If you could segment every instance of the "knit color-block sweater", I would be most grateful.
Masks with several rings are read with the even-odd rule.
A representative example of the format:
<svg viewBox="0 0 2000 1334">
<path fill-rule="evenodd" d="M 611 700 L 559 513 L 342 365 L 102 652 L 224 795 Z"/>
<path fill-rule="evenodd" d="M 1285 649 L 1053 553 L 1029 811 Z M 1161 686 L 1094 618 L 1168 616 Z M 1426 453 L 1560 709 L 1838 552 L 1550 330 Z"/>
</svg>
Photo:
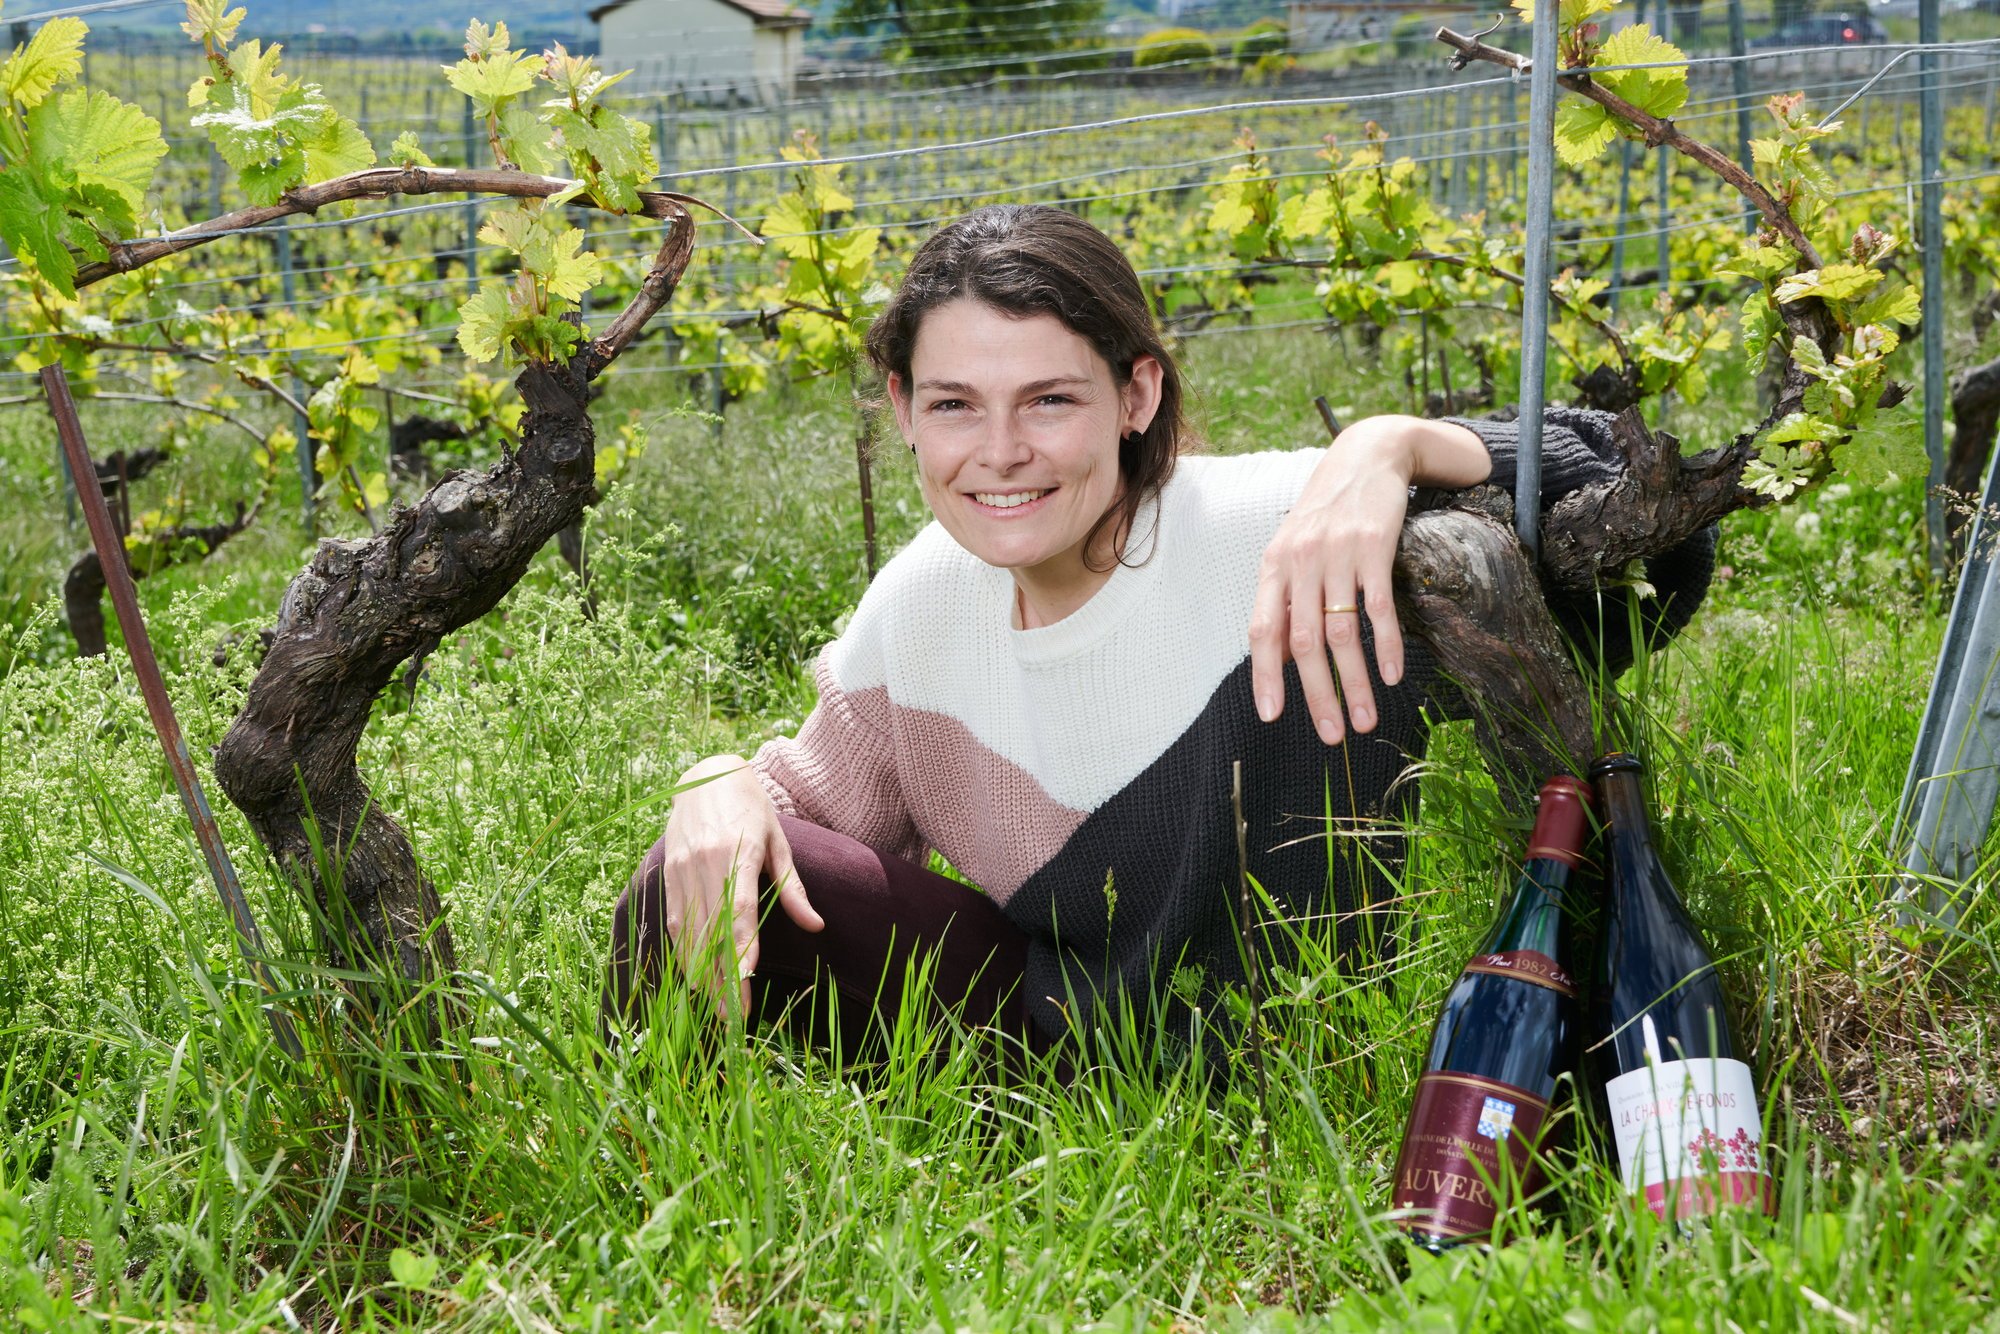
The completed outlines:
<svg viewBox="0 0 2000 1334">
<path fill-rule="evenodd" d="M 988 893 L 1029 939 L 1025 995 L 1038 1026 L 1056 1037 L 1110 998 L 1159 996 L 1176 968 L 1204 994 L 1244 976 L 1235 929 L 1237 857 L 1231 818 L 1232 762 L 1242 760 L 1249 870 L 1294 923 L 1333 925 L 1340 948 L 1352 947 L 1383 891 L 1382 866 L 1399 866 L 1417 785 L 1399 781 L 1421 750 L 1428 720 L 1450 711 L 1451 693 L 1421 642 L 1408 643 L 1405 679 L 1392 688 L 1375 679 L 1379 725 L 1330 748 L 1318 739 L 1294 667 L 1286 667 L 1286 703 L 1279 721 L 1262 723 L 1251 699 L 1248 630 L 1261 555 L 1325 451 L 1186 458 L 1135 526 L 1131 555 L 1080 610 L 1045 628 L 1015 629 L 1013 576 L 970 555 L 934 522 L 882 569 L 843 633 L 817 660 L 818 705 L 794 737 L 765 744 L 753 766 L 779 809 L 909 859 L 933 848 Z M 1548 415 L 1543 446 L 1546 496 L 1616 474 L 1606 417 L 1557 408 Z M 1670 634 L 1697 606 L 1712 566 L 1712 531 L 1652 567 Z M 1512 485 L 1514 424 L 1467 421 L 1493 452 L 1495 484 Z M 1269 932 L 1258 952 L 1285 961 L 1284 932 Z"/>
</svg>

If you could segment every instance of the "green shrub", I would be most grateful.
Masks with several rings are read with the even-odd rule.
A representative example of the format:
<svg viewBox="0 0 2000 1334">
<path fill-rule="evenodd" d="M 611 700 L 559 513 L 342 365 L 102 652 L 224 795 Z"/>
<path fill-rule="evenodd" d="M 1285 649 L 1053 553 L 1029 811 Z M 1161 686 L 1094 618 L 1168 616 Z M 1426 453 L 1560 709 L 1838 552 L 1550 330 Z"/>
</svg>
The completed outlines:
<svg viewBox="0 0 2000 1334">
<path fill-rule="evenodd" d="M 1289 27 L 1282 19 L 1264 18 L 1249 25 L 1235 40 L 1232 51 L 1235 60 L 1242 64 L 1251 64 L 1265 57 L 1286 54 L 1289 49 Z"/>
<path fill-rule="evenodd" d="M 1134 66 L 1140 68 L 1211 59 L 1216 55 L 1215 46 L 1206 34 L 1190 28 L 1168 28 L 1151 33 L 1140 39 L 1134 54 Z"/>
</svg>

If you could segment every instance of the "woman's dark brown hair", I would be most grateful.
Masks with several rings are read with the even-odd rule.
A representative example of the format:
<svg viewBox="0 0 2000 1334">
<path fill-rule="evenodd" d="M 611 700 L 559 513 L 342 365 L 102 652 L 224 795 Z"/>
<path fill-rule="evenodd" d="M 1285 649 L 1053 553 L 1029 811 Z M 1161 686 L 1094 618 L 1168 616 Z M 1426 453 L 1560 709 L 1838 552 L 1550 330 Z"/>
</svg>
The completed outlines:
<svg viewBox="0 0 2000 1334">
<path fill-rule="evenodd" d="M 866 334 L 866 350 L 878 374 L 910 384 L 912 359 L 922 320 L 931 310 L 966 296 L 1019 319 L 1048 314 L 1090 343 L 1110 367 L 1121 389 L 1129 383 L 1136 359 L 1148 354 L 1161 364 L 1162 388 L 1158 409 L 1146 431 L 1128 433 L 1119 445 L 1123 495 L 1092 527 L 1083 547 L 1088 554 L 1107 525 L 1116 524 L 1115 533 L 1128 534 L 1142 506 L 1166 483 L 1189 434 L 1183 413 L 1183 391 L 1178 368 L 1161 340 L 1137 276 L 1120 248 L 1100 230 L 1068 212 L 1044 205 L 993 205 L 970 212 L 936 231 L 916 252 L 894 297 Z"/>
</svg>

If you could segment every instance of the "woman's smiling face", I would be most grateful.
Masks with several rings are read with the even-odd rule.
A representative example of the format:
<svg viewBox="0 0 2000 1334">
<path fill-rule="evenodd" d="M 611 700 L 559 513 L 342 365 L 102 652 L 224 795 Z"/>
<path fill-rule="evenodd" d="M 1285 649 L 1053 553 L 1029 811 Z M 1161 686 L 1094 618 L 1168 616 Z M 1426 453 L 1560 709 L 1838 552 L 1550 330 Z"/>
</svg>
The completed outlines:
<svg viewBox="0 0 2000 1334">
<path fill-rule="evenodd" d="M 932 308 L 922 319 L 912 355 L 909 384 L 892 375 L 889 388 L 899 427 L 915 448 L 921 489 L 934 515 L 961 546 L 984 562 L 1057 586 L 1087 577 L 1084 546 L 1091 529 L 1121 496 L 1120 440 L 1149 426 L 1160 399 L 1160 366 L 1150 356 L 1137 359 L 1129 383 L 1120 387 L 1111 367 L 1089 342 L 1049 314 L 1016 317 L 969 297 Z"/>
</svg>

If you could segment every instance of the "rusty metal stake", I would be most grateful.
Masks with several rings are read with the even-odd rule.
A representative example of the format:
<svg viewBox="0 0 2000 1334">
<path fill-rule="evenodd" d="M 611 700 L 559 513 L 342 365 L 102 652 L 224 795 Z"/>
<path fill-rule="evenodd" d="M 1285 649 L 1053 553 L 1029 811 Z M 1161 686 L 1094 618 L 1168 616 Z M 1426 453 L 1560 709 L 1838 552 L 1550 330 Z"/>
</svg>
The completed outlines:
<svg viewBox="0 0 2000 1334">
<path fill-rule="evenodd" d="M 265 961 L 265 947 L 188 753 L 149 640 L 126 559 L 124 545 L 115 528 L 82 433 L 71 392 L 61 366 L 42 367 L 40 376 L 72 475 L 92 482 L 76 489 L 143 697 L 218 892 L 233 922 L 245 960 L 267 998 L 275 996 L 277 985 Z M 263 1007 L 279 1046 L 294 1059 L 303 1053 L 289 1014 L 273 1002 Z"/>
</svg>

